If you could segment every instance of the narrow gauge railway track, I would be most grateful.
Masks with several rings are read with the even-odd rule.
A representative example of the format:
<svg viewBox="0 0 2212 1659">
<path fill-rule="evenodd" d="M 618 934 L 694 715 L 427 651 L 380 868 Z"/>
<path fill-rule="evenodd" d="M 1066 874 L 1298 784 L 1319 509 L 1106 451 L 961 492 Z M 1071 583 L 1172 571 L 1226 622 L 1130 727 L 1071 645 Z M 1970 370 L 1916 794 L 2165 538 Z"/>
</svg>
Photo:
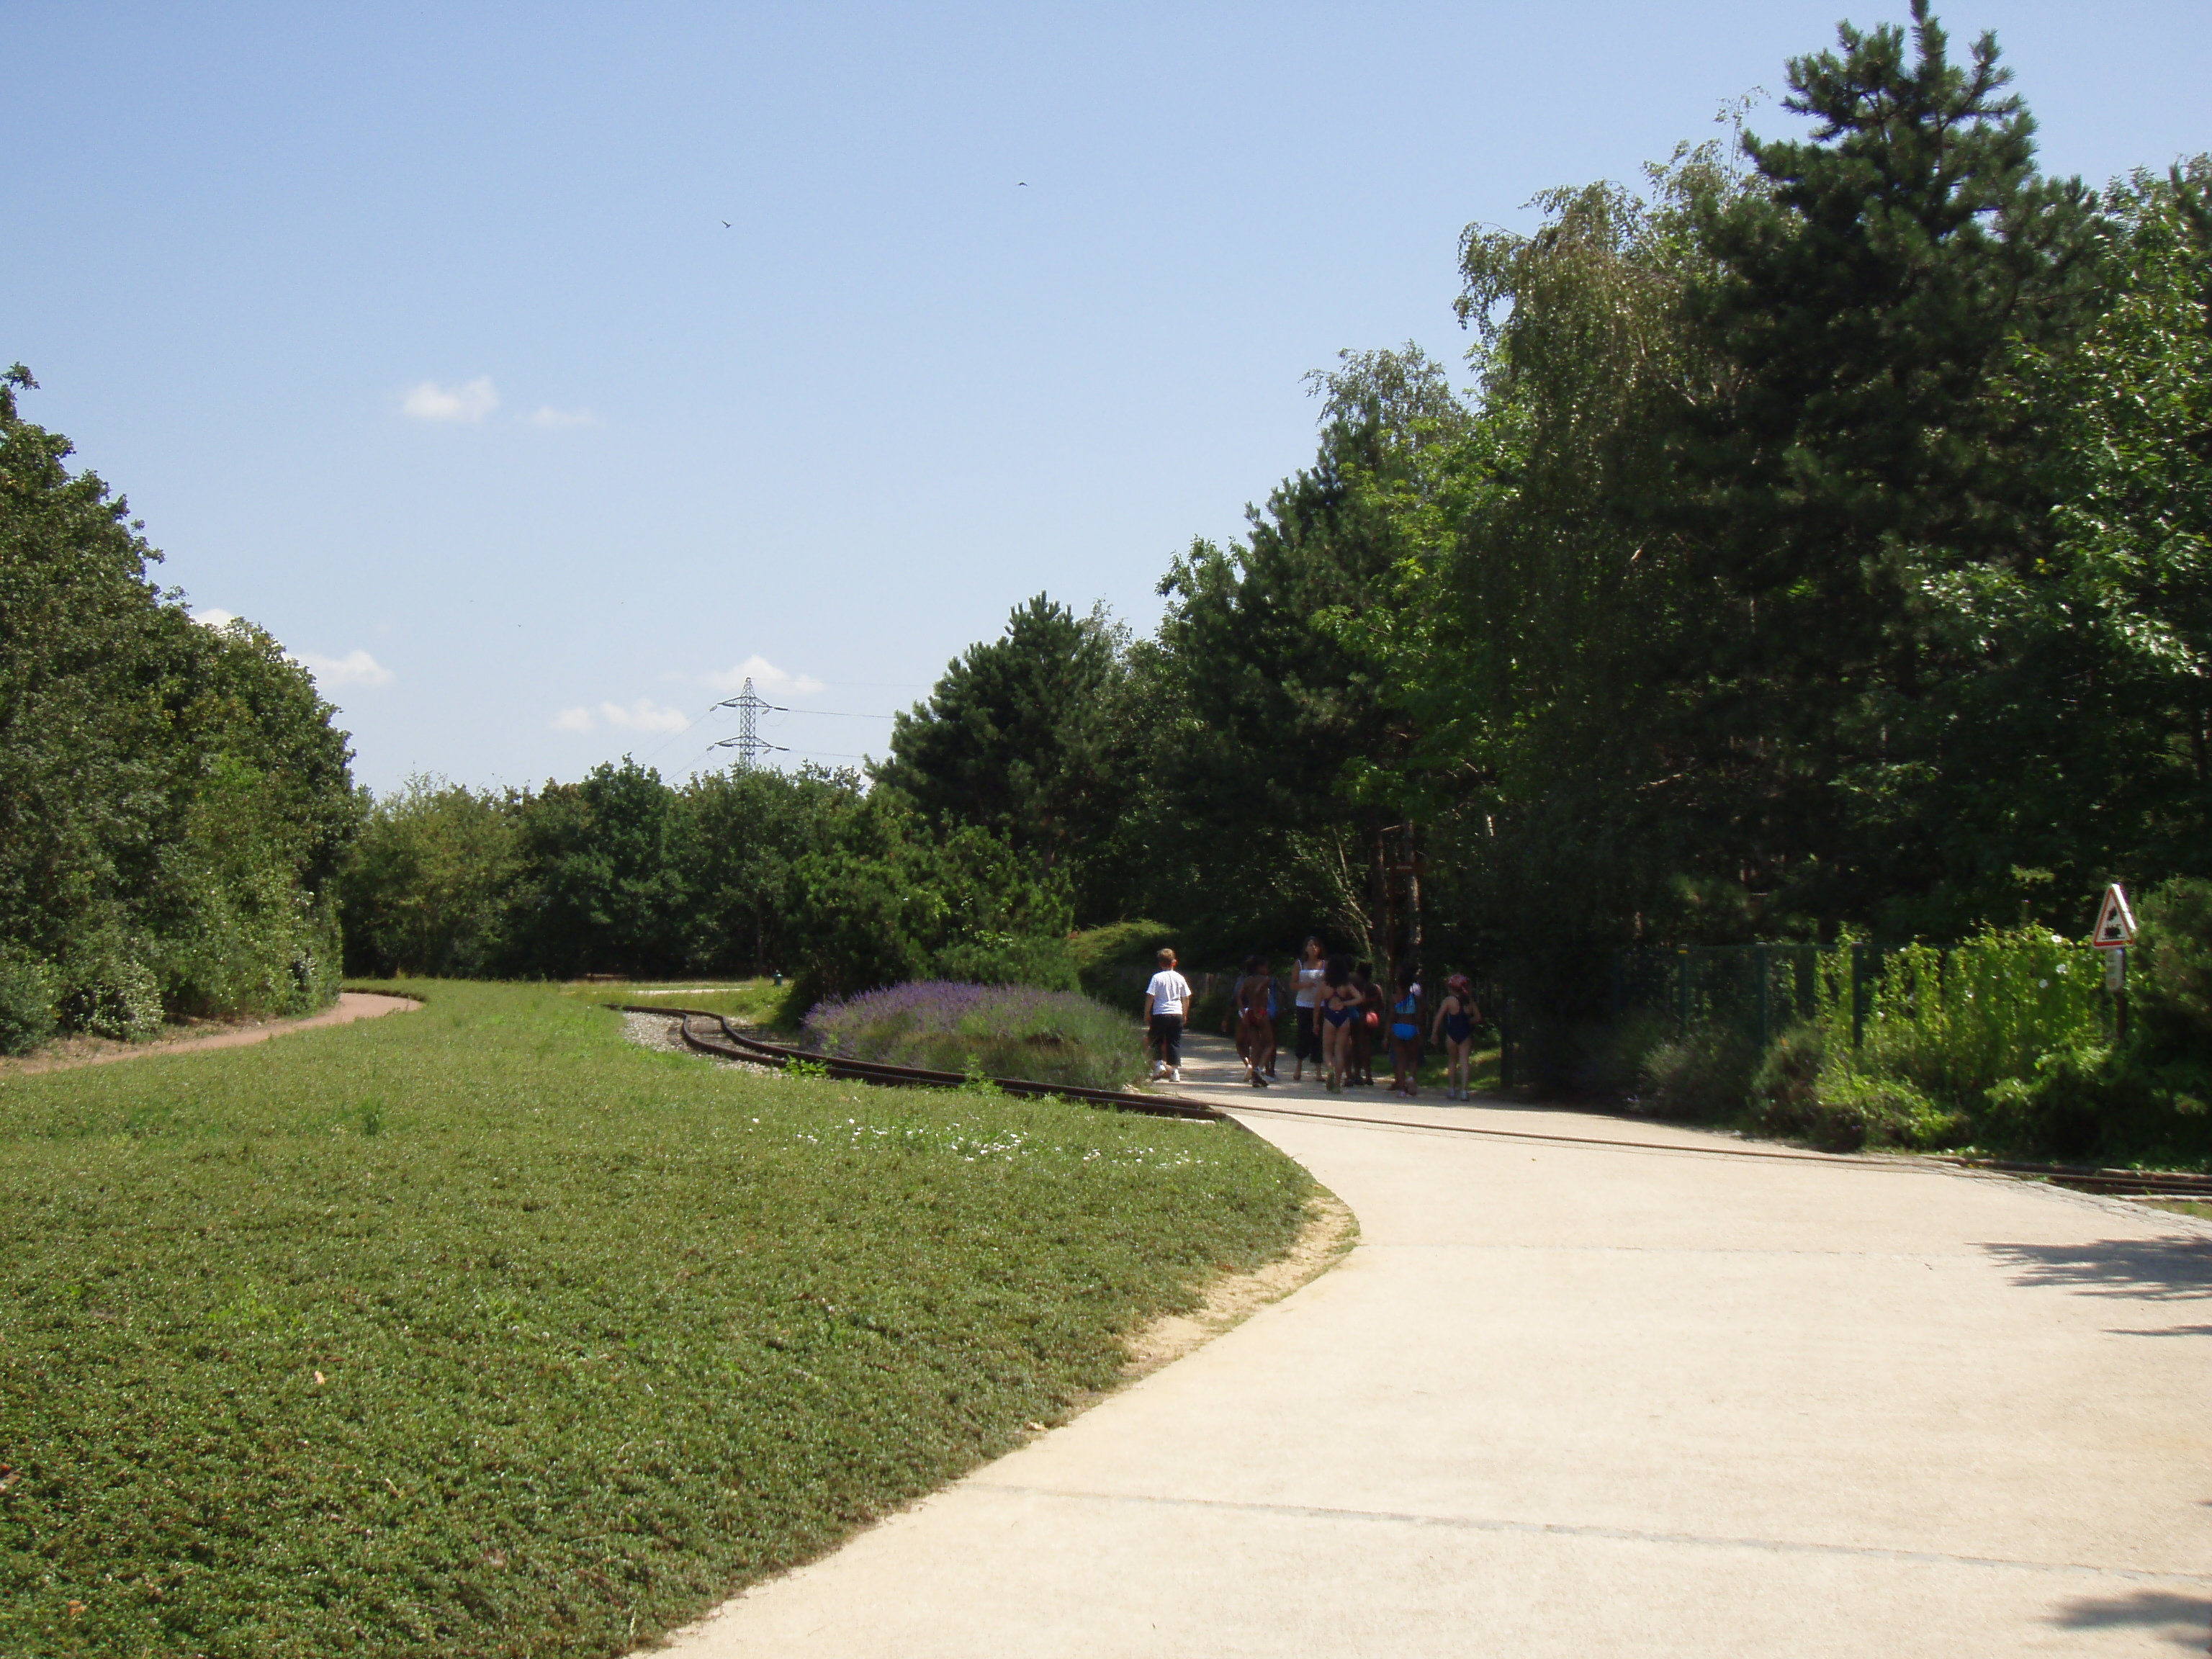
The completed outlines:
<svg viewBox="0 0 2212 1659">
<path fill-rule="evenodd" d="M 717 1013 L 637 1005 L 617 1005 L 623 1011 L 677 1017 L 684 1044 L 699 1053 L 782 1067 L 795 1063 L 826 1066 L 830 1075 L 886 1086 L 957 1087 L 972 1080 L 963 1074 L 830 1057 L 746 1036 Z M 1745 1146 L 1686 1146 L 1680 1144 L 1379 1117 L 1254 1103 L 1237 1111 L 1521 1140 L 1798 1162 L 1816 1161 L 1870 1169 L 1894 1167 L 1889 1160 Z M 2212 1176 L 2180 1172 L 2111 1169 L 1929 1154 L 1917 1160 L 2113 1195 L 2195 1199 L 2212 1203 Z M 1057 1097 L 1125 1111 L 1192 1120 L 1235 1121 L 1229 1114 L 1206 1103 L 1172 1097 L 1090 1089 L 1014 1079 L 990 1079 L 1006 1093 L 1036 1097 Z"/>
<path fill-rule="evenodd" d="M 679 1018 L 679 1032 L 687 1047 L 703 1054 L 782 1067 L 797 1063 L 823 1066 L 830 1076 L 888 1086 L 958 1087 L 974 1081 L 964 1074 L 830 1056 L 754 1038 L 737 1030 L 724 1016 L 702 1012 L 621 1005 L 624 1012 L 659 1013 Z M 1060 1097 L 1144 1115 L 1208 1121 L 1231 1121 L 1219 1109 L 1200 1102 L 1015 1079 L 990 1079 L 990 1083 L 1006 1094 L 1034 1097 Z"/>
<path fill-rule="evenodd" d="M 1972 1158 L 1948 1158 L 1942 1160 L 1959 1166 L 2030 1179 L 2039 1179 L 2080 1190 L 2124 1195 L 2193 1199 L 2212 1204 L 2212 1176 L 2177 1171 L 2142 1170 L 2043 1164 Z"/>
</svg>

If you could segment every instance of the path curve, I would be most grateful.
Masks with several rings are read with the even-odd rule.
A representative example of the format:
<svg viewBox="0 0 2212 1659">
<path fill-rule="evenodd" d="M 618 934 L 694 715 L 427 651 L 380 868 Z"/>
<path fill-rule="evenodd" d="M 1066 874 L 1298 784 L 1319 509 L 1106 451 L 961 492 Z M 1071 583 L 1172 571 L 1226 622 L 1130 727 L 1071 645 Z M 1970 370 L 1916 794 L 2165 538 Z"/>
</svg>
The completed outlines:
<svg viewBox="0 0 2212 1659">
<path fill-rule="evenodd" d="M 1452 1656 L 2168 1655 L 2204 1651 L 2212 1604 L 2212 1227 L 2118 1200 L 1921 1164 L 1717 1157 L 1727 1137 L 1637 1125 L 1659 1148 L 1549 1143 L 1256 1113 L 1245 1119 L 1352 1206 L 1362 1237 L 1341 1266 L 1206 1346 L 799 1571 L 756 1587 L 672 1642 L 684 1659 L 753 1656 Z M 1589 1135 L 1588 1115 L 1382 1097 L 1371 1114 Z M 1232 1109 L 1252 1103 L 1213 1044 L 1196 1043 L 1185 1090 Z M 1370 1097 L 1302 1096 L 1358 1115 Z"/>
<path fill-rule="evenodd" d="M 14 1075 L 29 1075 L 159 1055 L 248 1046 L 291 1033 L 419 1009 L 422 1004 L 408 997 L 368 993 L 342 992 L 334 1006 L 313 1015 L 233 1028 L 199 1036 L 161 1039 L 148 1043 L 104 1047 L 96 1053 L 35 1055 L 19 1060 L 0 1061 L 0 1072 Z"/>
</svg>

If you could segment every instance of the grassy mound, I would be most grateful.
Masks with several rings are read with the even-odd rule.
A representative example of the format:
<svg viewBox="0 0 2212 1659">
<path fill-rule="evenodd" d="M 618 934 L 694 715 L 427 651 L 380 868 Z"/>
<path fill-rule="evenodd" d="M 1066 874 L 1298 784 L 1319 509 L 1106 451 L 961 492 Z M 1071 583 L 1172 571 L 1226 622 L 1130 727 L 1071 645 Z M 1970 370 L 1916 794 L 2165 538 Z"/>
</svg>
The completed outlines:
<svg viewBox="0 0 2212 1659">
<path fill-rule="evenodd" d="M 1180 1304 L 1206 1269 L 1264 1260 L 1291 1237 L 1309 1182 L 1293 1164 L 1234 1128 L 1119 1116 L 1062 1104 L 749 1075 L 623 1044 L 615 1016 L 542 988 L 416 982 L 422 1012 L 259 1046 L 0 1081 L 0 1291 L 11 1312 L 0 1359 L 0 1624 L 16 1653 L 240 1656 L 614 1654 L 999 1452 L 1117 1374 L 1117 1334 Z"/>
<path fill-rule="evenodd" d="M 709 976 L 677 981 L 569 981 L 557 986 L 562 994 L 593 1007 L 621 1004 L 720 1013 L 745 1024 L 797 1030 L 805 1012 L 792 983 L 778 986 L 768 978 L 749 979 Z"/>
<path fill-rule="evenodd" d="M 906 983 L 816 1006 L 805 1018 L 805 1045 L 826 1054 L 955 1073 L 1110 1090 L 1142 1079 L 1147 1071 L 1142 1034 L 1133 1018 L 1083 995 L 1026 988 L 933 981 Z"/>
</svg>

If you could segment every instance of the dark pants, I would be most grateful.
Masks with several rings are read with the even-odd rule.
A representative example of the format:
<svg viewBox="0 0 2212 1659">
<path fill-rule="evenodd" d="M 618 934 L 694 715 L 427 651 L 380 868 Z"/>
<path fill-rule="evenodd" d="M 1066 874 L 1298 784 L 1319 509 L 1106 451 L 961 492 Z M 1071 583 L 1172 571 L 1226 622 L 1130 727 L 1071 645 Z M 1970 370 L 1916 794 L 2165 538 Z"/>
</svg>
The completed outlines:
<svg viewBox="0 0 2212 1659">
<path fill-rule="evenodd" d="M 1183 1021 L 1178 1015 L 1154 1013 L 1151 1018 L 1149 1033 L 1150 1042 L 1158 1048 L 1161 1061 L 1170 1066 L 1180 1066 L 1180 1042 L 1183 1030 Z"/>
<path fill-rule="evenodd" d="M 1322 1059 L 1322 1049 L 1316 1016 L 1318 1011 L 1312 1007 L 1300 1006 L 1296 1008 L 1297 1024 L 1294 1053 L 1296 1059 L 1320 1063 Z"/>
</svg>

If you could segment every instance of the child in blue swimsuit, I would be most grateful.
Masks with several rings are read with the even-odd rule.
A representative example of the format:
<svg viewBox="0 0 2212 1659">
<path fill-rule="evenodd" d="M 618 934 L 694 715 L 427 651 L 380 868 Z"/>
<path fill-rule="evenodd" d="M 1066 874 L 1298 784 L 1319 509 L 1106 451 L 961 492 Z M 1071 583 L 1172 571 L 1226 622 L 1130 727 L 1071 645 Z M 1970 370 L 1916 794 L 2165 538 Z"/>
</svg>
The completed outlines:
<svg viewBox="0 0 2212 1659">
<path fill-rule="evenodd" d="M 1328 960 L 1324 980 L 1324 993 L 1319 1009 L 1322 1020 L 1324 1085 L 1330 1092 L 1341 1092 L 1348 1075 L 1351 1059 L 1351 1036 L 1349 1024 L 1364 998 L 1353 981 L 1352 959 L 1341 955 Z"/>
<path fill-rule="evenodd" d="M 1396 995 L 1391 1006 L 1389 1033 L 1394 1062 L 1393 1092 L 1410 1099 L 1417 1094 L 1416 1082 L 1421 1030 L 1419 1017 L 1420 988 L 1418 983 L 1408 984 L 1401 979 L 1396 986 Z"/>
<path fill-rule="evenodd" d="M 1440 1002 L 1433 1024 L 1431 1040 L 1441 1040 L 1447 1056 L 1447 1100 L 1467 1100 L 1468 1062 L 1474 1025 L 1480 1016 L 1467 975 L 1455 974 L 1448 978 L 1446 994 Z"/>
</svg>

